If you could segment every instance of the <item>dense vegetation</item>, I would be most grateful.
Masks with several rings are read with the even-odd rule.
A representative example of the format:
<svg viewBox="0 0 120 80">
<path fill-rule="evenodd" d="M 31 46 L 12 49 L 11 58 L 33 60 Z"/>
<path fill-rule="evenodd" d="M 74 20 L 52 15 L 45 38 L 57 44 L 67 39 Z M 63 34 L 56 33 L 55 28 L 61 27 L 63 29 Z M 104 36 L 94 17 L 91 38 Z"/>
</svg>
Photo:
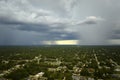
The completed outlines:
<svg viewBox="0 0 120 80">
<path fill-rule="evenodd" d="M 55 80 L 53 79 L 63 80 L 64 77 L 66 77 L 66 80 L 72 80 L 72 75 L 73 73 L 78 74 L 82 75 L 80 76 L 91 77 L 95 79 L 96 79 L 113 80 L 119 80 L 118 78 L 114 78 L 110 76 L 115 73 L 120 74 L 119 72 L 115 72 L 114 69 L 115 71 L 116 66 L 120 65 L 120 47 L 118 46 L 5 46 L 1 46 L 0 49 L 0 73 L 5 75 L 0 76 L 2 80 L 2 78 L 3 78 L 15 80 L 26 80 L 30 75 L 34 75 L 40 72 L 45 72 L 44 77 L 47 77 L 48 79 L 49 80 Z M 63 67 L 66 66 L 66 69 L 62 68 L 62 70 L 52 72 L 48 71 L 48 68 L 57 68 L 61 66 Z M 54 62 L 56 61 L 61 61 L 61 64 L 59 65 L 53 65 L 47 63 Z M 80 73 L 79 71 L 77 71 L 75 72 L 73 68 L 76 67 L 77 67 L 81 69 Z M 95 58 L 96 55 L 97 56 L 97 60 L 100 62 L 99 66 Z M 90 74 L 89 69 L 93 69 L 93 73 L 92 71 Z M 114 66 L 112 62 L 113 60 L 116 64 Z M 8 70 L 9 70 L 8 73 L 3 73 Z M 107 66 L 110 69 L 106 69 Z M 38 61 L 38 57 L 39 59 L 39 64 Z M 19 67 L 16 66 L 19 65 Z M 100 66 L 101 68 L 98 67 Z"/>
</svg>

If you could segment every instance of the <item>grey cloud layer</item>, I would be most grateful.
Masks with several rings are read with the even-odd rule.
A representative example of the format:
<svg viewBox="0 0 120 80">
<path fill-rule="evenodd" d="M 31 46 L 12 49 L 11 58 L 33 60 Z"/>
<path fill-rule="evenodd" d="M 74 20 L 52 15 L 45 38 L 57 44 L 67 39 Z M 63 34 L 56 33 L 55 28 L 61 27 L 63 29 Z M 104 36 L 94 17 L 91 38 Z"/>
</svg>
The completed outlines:
<svg viewBox="0 0 120 80">
<path fill-rule="evenodd" d="M 116 22 L 120 21 L 120 16 L 119 18 L 120 10 L 119 12 L 120 6 L 120 1 L 116 0 L 90 0 L 92 1 L 84 0 L 35 0 L 0 0 L 0 30 L 1 28 L 0 35 L 0 44 L 4 45 L 5 44 L 13 44 L 11 43 L 17 44 L 17 43 L 21 44 L 26 42 L 27 44 L 31 44 L 35 42 L 39 42 L 45 40 L 65 39 L 81 39 L 85 40 L 84 44 L 94 44 L 93 41 L 99 44 L 105 44 L 104 40 L 107 40 L 109 36 L 110 39 L 114 38 L 118 39 L 120 38 L 118 33 L 116 33 L 120 31 L 120 25 Z M 118 31 L 114 30 L 114 26 L 117 25 L 117 27 Z M 27 43 L 27 42 L 29 38 L 29 43 Z M 99 29 L 100 32 L 96 31 Z M 19 34 L 14 34 L 14 33 L 18 33 Z"/>
</svg>

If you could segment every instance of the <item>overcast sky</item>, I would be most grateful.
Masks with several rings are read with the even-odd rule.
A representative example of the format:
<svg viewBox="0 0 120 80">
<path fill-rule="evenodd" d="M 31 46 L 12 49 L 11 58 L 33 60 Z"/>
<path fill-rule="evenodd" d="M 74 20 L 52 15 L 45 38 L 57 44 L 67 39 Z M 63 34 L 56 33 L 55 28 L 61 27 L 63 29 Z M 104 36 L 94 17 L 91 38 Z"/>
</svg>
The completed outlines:
<svg viewBox="0 0 120 80">
<path fill-rule="evenodd" d="M 0 0 L 0 45 L 35 45 L 46 44 L 50 42 L 52 43 L 50 44 L 57 44 L 56 40 L 57 41 L 62 41 L 63 44 L 69 42 L 74 44 L 87 45 L 109 45 L 113 44 L 116 45 L 120 44 L 120 0 Z M 68 40 L 72 40 L 71 42 Z"/>
</svg>

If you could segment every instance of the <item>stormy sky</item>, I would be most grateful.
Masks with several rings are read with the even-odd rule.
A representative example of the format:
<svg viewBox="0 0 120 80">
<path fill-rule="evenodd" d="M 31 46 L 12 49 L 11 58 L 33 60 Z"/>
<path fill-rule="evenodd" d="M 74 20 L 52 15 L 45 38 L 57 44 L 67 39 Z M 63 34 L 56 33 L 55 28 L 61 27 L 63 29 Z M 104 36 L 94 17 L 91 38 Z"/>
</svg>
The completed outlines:
<svg viewBox="0 0 120 80">
<path fill-rule="evenodd" d="M 88 45 L 120 45 L 120 0 L 0 0 L 0 45 L 37 45 L 52 44 L 56 45 L 59 44 L 63 44 L 63 45 L 67 43 L 71 45 L 71 44 Z"/>
</svg>

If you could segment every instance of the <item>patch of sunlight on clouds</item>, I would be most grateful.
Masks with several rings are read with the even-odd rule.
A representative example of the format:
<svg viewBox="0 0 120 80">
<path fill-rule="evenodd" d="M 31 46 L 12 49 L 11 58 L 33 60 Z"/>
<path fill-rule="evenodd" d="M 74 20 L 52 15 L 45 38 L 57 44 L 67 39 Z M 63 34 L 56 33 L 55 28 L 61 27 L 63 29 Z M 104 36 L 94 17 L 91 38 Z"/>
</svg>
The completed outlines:
<svg viewBox="0 0 120 80">
<path fill-rule="evenodd" d="M 55 41 L 43 41 L 43 44 L 48 45 L 77 45 L 78 44 L 78 40 L 57 40 Z"/>
<path fill-rule="evenodd" d="M 107 41 L 112 45 L 120 45 L 120 39 L 112 39 L 110 40 Z"/>
</svg>

